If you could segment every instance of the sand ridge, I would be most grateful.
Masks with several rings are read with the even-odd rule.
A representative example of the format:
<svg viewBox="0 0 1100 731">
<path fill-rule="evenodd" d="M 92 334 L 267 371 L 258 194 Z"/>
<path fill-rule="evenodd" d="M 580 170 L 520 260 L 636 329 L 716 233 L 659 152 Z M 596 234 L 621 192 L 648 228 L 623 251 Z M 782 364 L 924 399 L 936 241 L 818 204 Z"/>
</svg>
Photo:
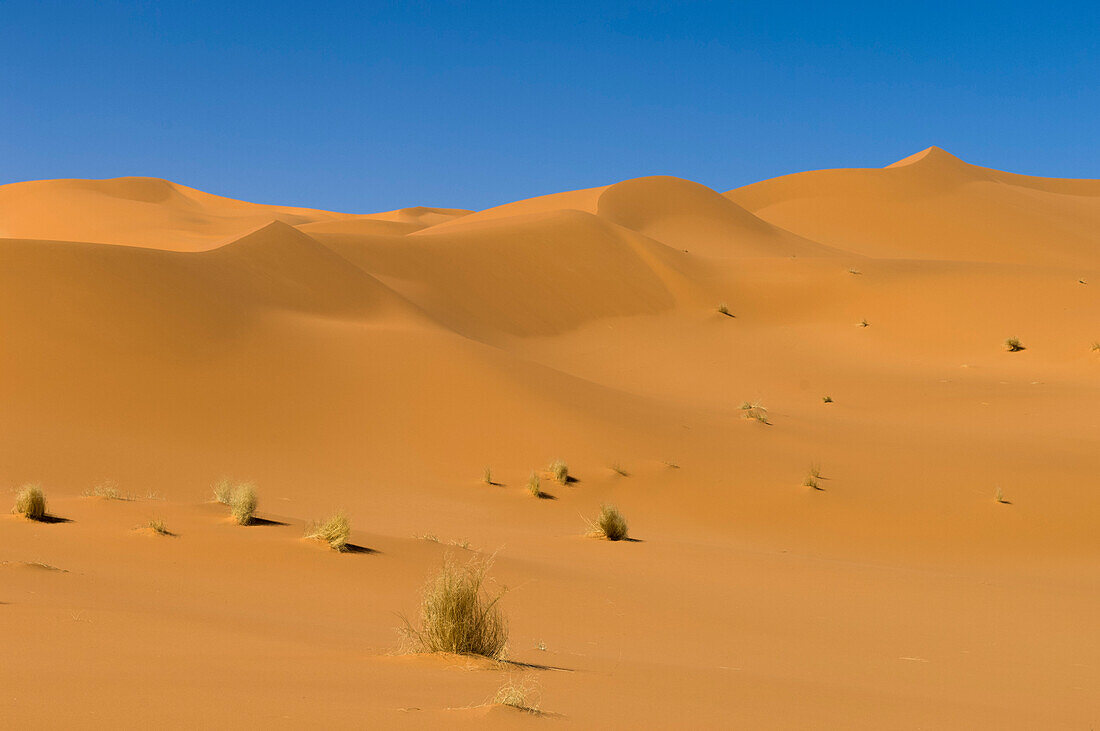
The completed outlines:
<svg viewBox="0 0 1100 731">
<path fill-rule="evenodd" d="M 1100 634 L 1096 630 L 1099 495 L 1094 487 L 1100 408 L 1100 181 L 1037 178 L 981 168 L 933 147 L 881 169 L 814 170 L 719 193 L 691 181 L 659 175 L 511 203 L 481 212 L 423 206 L 365 215 L 243 203 L 153 178 L 41 181 L 0 186 L 0 474 L 8 488 L 40 482 L 57 522 L 39 523 L 10 515 L 0 522 L 0 619 L 13 661 L 0 665 L 0 716 L 24 727 L 252 726 L 300 727 L 302 718 L 336 727 L 513 727 L 534 723 L 671 728 L 1085 728 L 1098 721 L 1093 689 L 1100 685 Z M 508 664 L 444 657 L 397 657 L 399 613 L 414 614 L 422 582 L 447 556 L 495 556 L 491 576 L 511 625 Z M 220 475 L 256 482 L 261 523 L 238 527 L 210 494 Z M 352 518 L 354 553 L 339 554 L 302 538 L 308 524 L 342 509 Z M 599 541 L 583 535 L 602 502 L 621 508 L 636 542 Z M 491 703 L 509 677 L 537 688 L 542 717 Z M 115 480 L 130 500 L 84 496 L 102 479 Z M 560 457 L 575 480 L 554 482 L 547 465 Z M 533 500 L 525 486 L 535 471 L 547 499 Z"/>
</svg>

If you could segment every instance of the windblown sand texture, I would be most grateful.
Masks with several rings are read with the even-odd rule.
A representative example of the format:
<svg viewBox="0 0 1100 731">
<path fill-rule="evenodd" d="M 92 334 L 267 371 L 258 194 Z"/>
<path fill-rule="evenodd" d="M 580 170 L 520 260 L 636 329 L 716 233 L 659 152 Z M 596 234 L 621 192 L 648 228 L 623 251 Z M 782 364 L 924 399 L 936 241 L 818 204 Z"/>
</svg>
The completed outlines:
<svg viewBox="0 0 1100 731">
<path fill-rule="evenodd" d="M 26 482 L 43 486 L 52 523 L 0 516 L 0 725 L 10 728 L 508 727 L 567 722 L 579 728 L 1086 729 L 1100 725 L 1100 353 L 1090 348 L 1100 337 L 1100 180 L 1039 179 L 975 166 L 934 147 L 885 168 L 803 172 L 720 193 L 688 180 L 653 176 L 475 211 L 427 207 L 363 216 L 240 202 L 154 178 L 43 181 L 0 185 L 0 478 L 11 496 Z M 511 627 L 508 666 L 459 656 L 397 656 L 399 613 L 415 616 L 420 588 L 446 555 L 497 554 L 491 571 Z M 221 475 L 256 484 L 259 521 L 238 527 L 210 492 Z M 352 520 L 351 552 L 302 537 L 310 523 L 340 510 Z M 634 541 L 608 542 L 583 535 L 602 503 L 619 506 Z M 491 702 L 508 677 L 538 689 L 543 717 Z M 83 495 L 107 478 L 135 500 Z M 560 485 L 546 467 L 561 458 L 573 479 Z M 765 419 L 745 418 L 744 402 L 765 408 Z M 535 470 L 542 500 L 526 489 Z"/>
</svg>

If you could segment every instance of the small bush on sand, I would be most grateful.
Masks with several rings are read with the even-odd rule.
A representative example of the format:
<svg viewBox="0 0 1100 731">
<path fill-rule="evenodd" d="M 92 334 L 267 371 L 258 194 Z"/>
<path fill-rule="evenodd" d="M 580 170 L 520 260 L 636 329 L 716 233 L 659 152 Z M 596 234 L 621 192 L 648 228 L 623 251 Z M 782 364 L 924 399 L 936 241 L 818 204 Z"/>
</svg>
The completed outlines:
<svg viewBox="0 0 1100 731">
<path fill-rule="evenodd" d="M 553 461 L 549 467 L 549 471 L 555 481 L 563 485 L 565 485 L 569 480 L 569 472 L 567 464 L 563 461 L 559 459 Z"/>
<path fill-rule="evenodd" d="M 856 325 L 862 328 L 870 327 L 869 326 L 870 322 L 866 319 L 864 318 Z"/>
<path fill-rule="evenodd" d="M 1013 337 L 1006 339 L 1004 345 L 1005 349 L 1010 352 L 1018 352 L 1026 349 L 1018 338 Z"/>
<path fill-rule="evenodd" d="M 490 467 L 486 466 L 483 473 L 483 480 L 484 484 L 491 485 L 495 484 L 493 480 L 491 471 Z"/>
<path fill-rule="evenodd" d="M 334 550 L 341 552 L 346 551 L 351 530 L 349 517 L 345 513 L 341 512 L 334 515 L 325 521 L 315 523 L 307 530 L 306 537 L 326 542 Z"/>
<path fill-rule="evenodd" d="M 824 396 L 822 399 L 823 403 L 828 404 L 833 403 L 833 400 L 831 396 Z"/>
<path fill-rule="evenodd" d="M 1100 341 L 1096 341 L 1098 342 L 1093 342 L 1090 349 L 1093 352 L 1100 352 Z"/>
<path fill-rule="evenodd" d="M 45 494 L 38 485 L 31 484 L 22 487 L 17 496 L 13 512 L 22 514 L 31 520 L 42 520 L 47 516 Z"/>
<path fill-rule="evenodd" d="M 1002 488 L 996 487 L 994 498 L 997 503 L 1005 504 L 1009 504 L 1009 502 L 1005 496 Z"/>
<path fill-rule="evenodd" d="M 536 687 L 525 682 L 517 682 L 510 677 L 498 690 L 492 703 L 505 705 L 535 714 L 539 713 L 539 704 Z"/>
<path fill-rule="evenodd" d="M 477 655 L 499 660 L 505 654 L 508 635 L 507 622 L 498 604 L 503 592 L 490 596 L 483 589 L 486 574 L 491 564 L 489 560 L 472 559 L 464 565 L 457 564 L 451 556 L 446 556 L 441 570 L 427 582 L 423 590 L 418 629 L 403 617 L 405 625 L 401 631 L 415 652 L 445 652 Z"/>
<path fill-rule="evenodd" d="M 539 476 L 533 472 L 529 478 L 527 485 L 528 492 L 534 497 L 538 498 L 542 496 L 541 483 Z"/>
<path fill-rule="evenodd" d="M 599 514 L 594 521 L 588 521 L 591 532 L 595 535 L 613 541 L 625 540 L 628 536 L 628 526 L 624 517 L 614 505 L 601 505 Z"/>
<path fill-rule="evenodd" d="M 620 476 L 625 477 L 629 477 L 629 472 L 619 463 L 612 464 L 610 469 L 614 472 Z"/>
<path fill-rule="evenodd" d="M 733 317 L 732 313 L 731 313 L 727 304 L 726 303 L 722 303 L 718 306 L 717 311 L 721 314 L 729 317 Z"/>
<path fill-rule="evenodd" d="M 258 499 L 254 487 L 251 483 L 243 483 L 234 487 L 230 497 L 230 506 L 233 517 L 239 525 L 246 526 L 252 522 Z"/>
<path fill-rule="evenodd" d="M 94 497 L 98 497 L 109 500 L 130 500 L 134 499 L 132 495 L 125 494 L 120 490 L 117 483 L 111 480 L 107 480 L 99 483 L 84 493 L 85 496 Z"/>
<path fill-rule="evenodd" d="M 158 518 L 154 518 L 147 523 L 147 527 L 156 535 L 170 535 L 170 531 L 168 529 L 164 520 Z"/>
<path fill-rule="evenodd" d="M 758 401 L 752 402 L 743 402 L 740 407 L 743 413 L 743 417 L 747 419 L 752 419 L 765 424 L 769 424 L 767 413 L 767 409 Z"/>
<path fill-rule="evenodd" d="M 232 495 L 234 488 L 234 484 L 230 479 L 223 477 L 213 484 L 213 496 L 215 501 L 225 505 L 230 505 Z"/>
</svg>

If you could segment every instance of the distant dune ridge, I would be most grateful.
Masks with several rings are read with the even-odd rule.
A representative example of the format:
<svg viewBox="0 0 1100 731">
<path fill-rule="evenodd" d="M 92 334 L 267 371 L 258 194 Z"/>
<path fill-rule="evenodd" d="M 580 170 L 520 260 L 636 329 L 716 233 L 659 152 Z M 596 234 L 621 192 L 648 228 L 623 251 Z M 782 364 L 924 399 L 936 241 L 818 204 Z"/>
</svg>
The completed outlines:
<svg viewBox="0 0 1100 731">
<path fill-rule="evenodd" d="M 367 215 L 245 203 L 155 178 L 38 181 L 0 185 L 0 474 L 10 490 L 36 483 L 49 495 L 49 522 L 7 515 L 0 530 L 0 626 L 17 661 L 0 668 L 0 718 L 35 726 L 47 684 L 52 723 L 86 726 L 152 716 L 175 728 L 302 719 L 334 725 L 511 727 L 524 712 L 508 706 L 470 711 L 503 684 L 538 689 L 538 708 L 586 726 L 775 728 L 1085 728 L 1099 721 L 1091 690 L 1100 686 L 1097 455 L 1100 451 L 1100 181 L 1030 177 L 972 165 L 935 146 L 885 167 L 800 172 L 720 193 L 690 180 L 658 175 L 523 200 L 480 211 L 420 206 Z M 424 581 L 451 554 L 493 554 L 493 591 L 509 620 L 507 666 L 456 656 L 393 658 L 395 615 L 413 613 Z M 209 499 L 209 485 L 224 474 L 257 486 L 256 519 L 235 527 Z M 621 507 L 622 541 L 599 541 L 583 535 L 603 504 Z M 314 517 L 340 515 L 339 552 L 303 540 Z M 117 480 L 123 493 L 167 499 L 94 500 L 81 495 L 100 480 Z M 568 461 L 568 479 L 542 479 L 530 500 L 527 478 L 558 458 Z M 767 417 L 745 418 L 744 403 Z"/>
</svg>

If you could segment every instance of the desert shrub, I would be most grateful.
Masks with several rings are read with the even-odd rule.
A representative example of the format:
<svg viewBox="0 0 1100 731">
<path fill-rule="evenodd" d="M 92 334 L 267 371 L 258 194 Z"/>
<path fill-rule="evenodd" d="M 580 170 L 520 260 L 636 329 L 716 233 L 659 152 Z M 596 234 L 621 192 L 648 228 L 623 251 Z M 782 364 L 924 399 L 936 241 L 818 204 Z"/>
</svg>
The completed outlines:
<svg viewBox="0 0 1100 731">
<path fill-rule="evenodd" d="M 569 470 L 567 465 L 564 461 L 557 459 L 552 462 L 549 466 L 549 471 L 554 480 L 563 485 L 569 481 Z"/>
<path fill-rule="evenodd" d="M 833 403 L 833 400 L 831 396 L 824 396 L 822 399 L 823 403 L 827 404 L 832 403 Z"/>
<path fill-rule="evenodd" d="M 314 523 L 308 530 L 306 534 L 308 538 L 324 541 L 333 549 L 341 552 L 346 550 L 351 531 L 349 518 L 345 513 L 341 512 L 334 515 L 326 521 Z"/>
<path fill-rule="evenodd" d="M 997 487 L 995 491 L 995 501 L 999 503 L 1006 504 L 1009 502 L 1006 498 L 1002 488 Z"/>
<path fill-rule="evenodd" d="M 13 512 L 22 514 L 31 520 L 42 520 L 47 516 L 45 495 L 40 486 L 33 484 L 22 486 L 17 496 Z"/>
<path fill-rule="evenodd" d="M 493 703 L 505 705 L 525 711 L 537 714 L 539 710 L 539 703 L 535 687 L 524 682 L 517 682 L 510 678 L 501 685 L 494 697 Z"/>
<path fill-rule="evenodd" d="M 594 534 L 612 541 L 622 540 L 628 538 L 628 526 L 624 517 L 614 505 L 601 505 L 600 511 L 595 520 L 589 522 L 589 526 Z"/>
<path fill-rule="evenodd" d="M 1019 339 L 1015 337 L 1006 339 L 1004 345 L 1005 349 L 1010 352 L 1017 352 L 1026 349 Z"/>
<path fill-rule="evenodd" d="M 168 529 L 164 520 L 157 518 L 153 518 L 147 523 L 147 527 L 153 532 L 158 535 L 170 535 L 170 531 Z"/>
<path fill-rule="evenodd" d="M 483 473 L 483 482 L 488 485 L 493 485 L 494 483 L 490 467 L 486 466 Z"/>
<path fill-rule="evenodd" d="M 630 476 L 629 475 L 628 471 L 619 463 L 615 463 L 611 465 L 610 469 L 617 474 L 624 477 Z"/>
<path fill-rule="evenodd" d="M 233 516 L 239 525 L 248 525 L 252 522 L 258 499 L 254 487 L 251 483 L 243 483 L 235 486 L 231 492 L 229 505 Z"/>
<path fill-rule="evenodd" d="M 726 316 L 733 317 L 732 313 L 731 313 L 727 304 L 726 303 L 722 303 L 717 307 L 717 311 L 721 314 Z"/>
<path fill-rule="evenodd" d="M 1100 341 L 1096 341 L 1098 342 L 1093 342 L 1090 349 L 1093 352 L 1100 352 Z"/>
<path fill-rule="evenodd" d="M 857 326 L 864 328 L 869 327 L 869 322 L 866 318 L 862 318 L 858 324 L 857 322 Z"/>
<path fill-rule="evenodd" d="M 495 659 L 501 658 L 505 653 L 508 635 L 507 622 L 498 604 L 503 592 L 490 596 L 483 588 L 491 561 L 474 559 L 462 565 L 456 563 L 452 556 L 447 556 L 441 569 L 424 587 L 419 616 L 419 628 L 414 627 L 406 618 L 402 631 L 415 652 L 445 652 L 477 655 Z"/>
<path fill-rule="evenodd" d="M 529 478 L 527 485 L 528 492 L 534 497 L 538 498 L 542 496 L 541 487 L 541 482 L 539 476 L 533 472 Z"/>
<path fill-rule="evenodd" d="M 107 480 L 99 483 L 84 493 L 85 496 L 94 497 L 98 497 L 110 500 L 133 500 L 133 496 L 123 493 L 119 488 L 117 483 L 111 480 Z"/>
<path fill-rule="evenodd" d="M 743 402 L 740 407 L 743 413 L 743 417 L 747 419 L 752 419 L 764 424 L 768 424 L 767 409 L 758 401 L 752 402 Z"/>
<path fill-rule="evenodd" d="M 230 505 L 234 488 L 234 484 L 230 479 L 223 477 L 213 484 L 213 496 L 216 502 L 226 505 Z"/>
</svg>

